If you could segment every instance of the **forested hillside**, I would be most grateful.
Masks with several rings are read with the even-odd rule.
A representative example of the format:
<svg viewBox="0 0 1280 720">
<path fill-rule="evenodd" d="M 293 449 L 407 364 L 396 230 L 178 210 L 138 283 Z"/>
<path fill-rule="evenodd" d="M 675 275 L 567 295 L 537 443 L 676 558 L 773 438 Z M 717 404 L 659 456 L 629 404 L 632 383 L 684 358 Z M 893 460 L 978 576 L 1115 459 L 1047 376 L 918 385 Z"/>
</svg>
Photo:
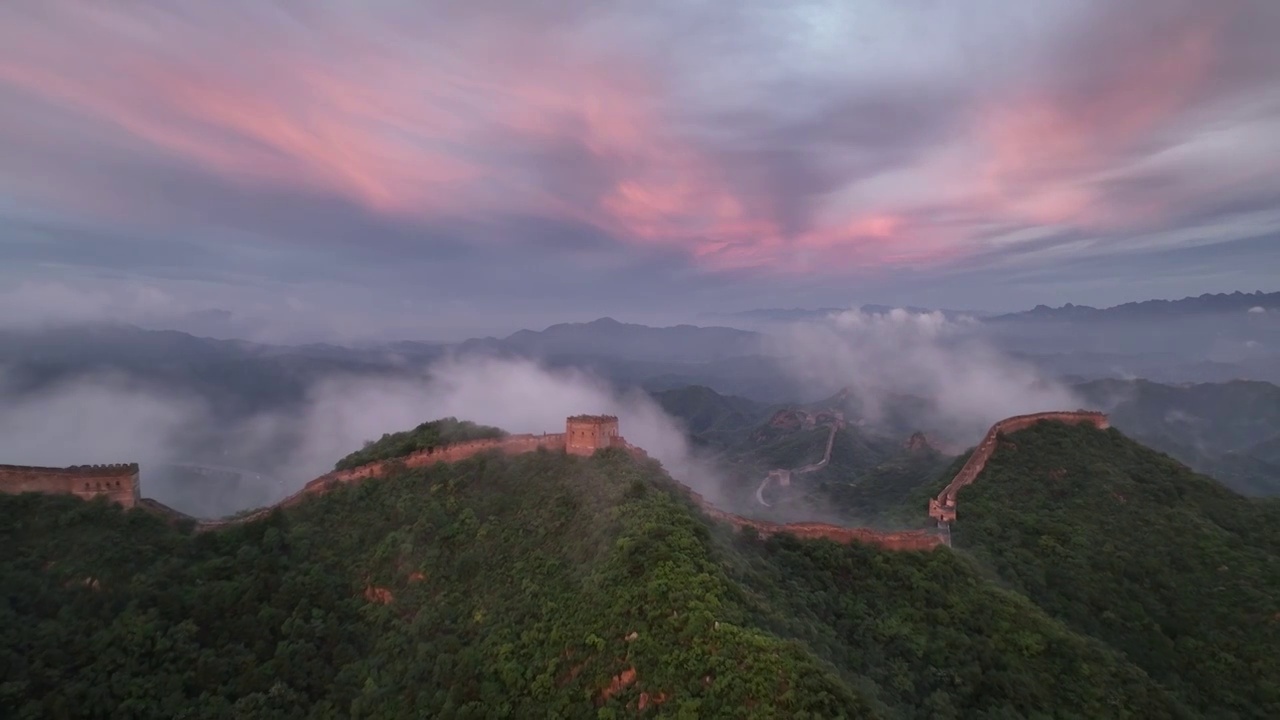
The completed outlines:
<svg viewBox="0 0 1280 720">
<path fill-rule="evenodd" d="M 1127 439 L 1122 433 L 1046 423 L 1006 437 L 977 481 L 958 495 L 959 515 L 953 527 L 953 544 L 996 572 L 1001 581 L 1077 631 L 1110 643 L 1202 717 L 1280 717 L 1280 510 L 1280 501 L 1247 499 L 1165 456 Z"/>
<path fill-rule="evenodd" d="M 313 717 L 598 718 L 602 717 L 801 718 L 1190 717 L 1183 704 L 1117 651 L 1046 616 L 1024 597 L 989 583 L 969 560 L 950 551 L 900 553 L 779 537 L 763 541 L 711 523 L 657 465 L 611 450 L 585 460 L 546 451 L 511 457 L 490 454 L 333 490 L 266 519 L 193 536 L 145 513 L 55 496 L 0 496 L 0 587 L 0 717 Z"/>
<path fill-rule="evenodd" d="M 482 425 L 450 417 L 423 423 L 411 430 L 384 434 L 379 440 L 366 442 L 363 448 L 344 457 L 335 464 L 335 470 L 351 469 L 372 462 L 400 457 L 431 448 L 468 441 L 503 437 L 507 433 L 499 428 Z"/>
</svg>

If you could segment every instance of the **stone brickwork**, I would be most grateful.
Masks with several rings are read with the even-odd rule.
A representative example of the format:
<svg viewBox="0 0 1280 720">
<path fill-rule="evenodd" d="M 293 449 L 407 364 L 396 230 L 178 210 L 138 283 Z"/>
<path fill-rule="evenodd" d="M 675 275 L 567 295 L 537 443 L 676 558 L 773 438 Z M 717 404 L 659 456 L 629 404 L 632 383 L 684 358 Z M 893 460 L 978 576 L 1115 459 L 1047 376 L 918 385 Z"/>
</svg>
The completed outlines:
<svg viewBox="0 0 1280 720">
<path fill-rule="evenodd" d="M 26 492 L 36 492 L 74 495 L 86 499 L 103 496 L 127 508 L 133 507 L 140 501 L 139 466 L 135 464 L 94 465 L 74 466 L 64 468 L 0 465 L 0 492 L 15 494 Z"/>
<path fill-rule="evenodd" d="M 956 498 L 959 490 L 976 480 L 995 450 L 1000 436 L 1030 427 L 1042 421 L 1055 421 L 1070 424 L 1088 423 L 1100 429 L 1110 428 L 1108 416 L 1100 412 L 1080 410 L 1072 412 L 1046 412 L 1012 417 L 999 421 L 991 427 L 965 464 L 954 478 L 939 495 L 928 502 L 928 515 L 939 523 L 948 524 L 956 520 Z"/>
<path fill-rule="evenodd" d="M 600 415 L 580 415 L 567 418 L 566 424 L 566 452 L 573 455 L 590 456 L 598 449 L 611 447 L 614 438 L 620 438 L 618 417 L 614 416 Z"/>
<path fill-rule="evenodd" d="M 495 451 L 507 454 L 520 454 L 544 449 L 585 456 L 603 448 L 622 449 L 638 459 L 649 458 L 643 449 L 631 445 L 619 433 L 618 419 L 612 416 L 576 416 L 567 419 L 564 434 L 512 435 L 501 438 L 471 441 L 422 451 L 389 461 L 378 461 L 356 468 L 329 473 L 309 482 L 303 489 L 273 506 L 231 519 L 199 522 L 196 530 L 207 531 L 263 518 L 275 509 L 295 506 L 310 496 L 322 494 L 340 485 L 388 475 L 397 466 L 412 468 L 428 466 L 438 462 L 457 462 L 487 451 Z M 817 523 L 778 524 L 746 518 L 722 511 L 691 490 L 686 489 L 689 495 L 708 516 L 740 528 L 751 527 L 763 536 L 787 532 L 803 538 L 826 538 L 842 543 L 863 542 L 894 550 L 928 550 L 943 544 L 936 533 L 921 531 L 886 533 L 863 528 L 850 528 Z"/>
<path fill-rule="evenodd" d="M 604 448 L 619 448 L 642 460 L 649 456 L 640 448 L 630 445 L 620 433 L 617 417 L 584 415 L 567 418 L 565 433 L 509 435 L 501 438 L 474 440 L 420 451 L 394 460 L 373 462 L 356 468 L 329 473 L 307 483 L 303 489 L 272 506 L 233 519 L 197 522 L 197 530 L 205 531 L 260 519 L 275 509 L 293 507 L 308 497 L 341 485 L 387 475 L 396 467 L 421 468 L 440 462 L 457 462 L 491 450 L 512 456 L 544 449 L 586 457 Z M 127 508 L 137 506 L 175 518 L 181 515 L 152 500 L 141 500 L 137 463 L 56 468 L 0 465 L 0 492 L 13 493 L 29 492 L 66 493 L 87 499 L 103 495 Z M 892 550 L 925 551 L 947 544 L 947 534 L 923 530 L 887 532 L 817 523 L 781 524 L 747 518 L 720 510 L 696 492 L 686 489 L 693 501 L 710 517 L 740 529 L 751 528 L 764 537 L 785 532 L 801 538 L 825 538 L 841 543 L 862 542 Z M 946 529 L 956 516 L 956 496 L 959 490 L 975 480 L 995 450 L 999 437 L 1044 421 L 1091 424 L 1103 430 L 1110 426 L 1106 415 L 1099 412 L 1078 411 L 1040 413 L 1009 418 L 994 424 L 960 472 L 940 494 L 929 501 L 929 515 Z"/>
<path fill-rule="evenodd" d="M 688 493 L 705 514 L 714 519 L 725 522 L 739 529 L 752 528 L 763 537 L 786 532 L 802 539 L 828 539 L 841 544 L 856 542 L 874 545 L 885 549 L 899 551 L 927 551 L 945 544 L 942 536 L 935 532 L 926 530 L 916 530 L 892 532 L 885 532 L 864 528 L 838 526 L 824 523 L 791 523 L 783 524 L 747 518 L 721 510 L 691 489 Z"/>
</svg>

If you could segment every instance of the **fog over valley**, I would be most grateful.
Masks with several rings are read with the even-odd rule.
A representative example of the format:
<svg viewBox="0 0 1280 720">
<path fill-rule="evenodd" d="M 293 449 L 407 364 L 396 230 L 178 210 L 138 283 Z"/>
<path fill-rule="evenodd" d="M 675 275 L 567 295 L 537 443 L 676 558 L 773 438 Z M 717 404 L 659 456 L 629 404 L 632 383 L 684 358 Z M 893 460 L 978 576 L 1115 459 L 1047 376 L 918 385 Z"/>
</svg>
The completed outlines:
<svg viewBox="0 0 1280 720">
<path fill-rule="evenodd" d="M 389 719 L 1097 718 L 1275 720 L 1280 709 L 1280 0 L 976 0 L 964 3 L 857 0 L 596 3 L 559 0 L 167 0 L 151 3 L 10 0 L 0 15 L 0 718 Z"/>
<path fill-rule="evenodd" d="M 1254 296 L 1245 310 L 1208 307 L 1168 313 L 1157 319 L 1082 316 L 1075 308 L 991 317 L 919 309 L 857 308 L 727 327 L 652 327 L 602 320 L 461 343 L 402 342 L 363 347 L 263 345 L 112 325 L 52 324 L 12 327 L 0 333 L 0 385 L 6 400 L 0 412 L 0 454 L 8 464 L 57 465 L 139 461 L 147 494 L 197 516 L 218 516 L 274 502 L 331 469 L 335 461 L 375 439 L 439 417 L 455 417 L 516 432 L 559 432 L 565 416 L 580 413 L 618 414 L 626 437 L 661 460 L 673 475 L 713 497 L 732 490 L 708 452 L 692 452 L 687 418 L 666 413 L 651 394 L 697 385 L 768 408 L 825 400 L 844 390 L 853 419 L 867 432 L 902 437 L 919 430 L 953 452 L 973 443 L 992 422 L 1004 417 L 1049 409 L 1112 408 L 1135 394 L 1127 385 L 1102 391 L 1080 385 L 1095 378 L 1130 380 L 1141 376 L 1173 383 L 1250 378 L 1275 381 L 1276 366 L 1250 359 L 1270 357 L 1280 333 L 1280 310 L 1265 308 L 1276 296 Z M 1207 421 L 1191 406 L 1166 415 L 1169 424 Z"/>
</svg>

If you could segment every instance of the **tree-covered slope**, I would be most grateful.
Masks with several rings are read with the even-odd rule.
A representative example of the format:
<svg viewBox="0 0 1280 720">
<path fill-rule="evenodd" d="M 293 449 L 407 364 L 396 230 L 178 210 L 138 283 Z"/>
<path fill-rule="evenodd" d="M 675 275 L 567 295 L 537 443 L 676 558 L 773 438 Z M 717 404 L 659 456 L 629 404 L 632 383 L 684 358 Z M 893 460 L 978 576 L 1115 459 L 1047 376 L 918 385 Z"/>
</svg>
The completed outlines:
<svg viewBox="0 0 1280 720">
<path fill-rule="evenodd" d="M 1280 717 L 1280 504 L 1273 500 L 1247 499 L 1166 456 L 1135 443 L 1117 431 L 1046 423 L 1008 436 L 974 484 L 960 492 L 952 541 L 995 570 L 1000 579 L 1076 630 L 1109 643 L 1205 717 Z"/>
<path fill-rule="evenodd" d="M 709 522 L 657 465 L 612 450 L 586 460 L 546 451 L 513 457 L 488 454 L 337 489 L 259 521 L 193 537 L 143 512 L 56 496 L 0 496 L 0 717 L 336 717 L 575 718 L 623 716 L 725 718 L 952 717 L 1184 717 L 1169 694 L 1103 643 L 1075 634 L 1015 594 L 994 587 L 964 558 L 947 551 L 904 553 L 782 538 L 761 541 Z"/>
<path fill-rule="evenodd" d="M 729 442 L 737 438 L 764 420 L 768 410 L 767 406 L 745 398 L 717 393 L 710 388 L 697 384 L 650 393 L 667 414 L 682 421 L 687 431 L 695 438 L 703 438 L 709 441 Z"/>
<path fill-rule="evenodd" d="M 377 441 L 367 441 L 362 449 L 349 454 L 335 464 L 335 470 L 349 469 L 375 461 L 393 459 L 434 447 L 474 440 L 505 437 L 505 431 L 495 427 L 481 425 L 450 417 L 423 423 L 411 430 L 385 434 Z"/>
<path fill-rule="evenodd" d="M 923 485 L 931 485 L 952 459 L 931 448 L 908 449 L 902 441 L 869 433 L 851 424 L 835 432 L 829 463 L 813 472 L 792 475 L 789 487 L 770 485 L 763 494 L 771 505 L 769 509 L 753 508 L 753 512 L 764 512 L 779 519 L 800 520 L 820 509 L 824 518 L 851 524 L 900 524 L 923 519 L 924 501 L 916 502 L 914 493 Z M 742 467 L 752 468 L 757 482 L 771 468 L 793 469 L 819 462 L 823 456 L 830 431 L 830 426 L 820 425 L 811 429 L 789 430 L 768 427 L 754 434 L 751 442 L 731 449 L 730 456 Z"/>
</svg>

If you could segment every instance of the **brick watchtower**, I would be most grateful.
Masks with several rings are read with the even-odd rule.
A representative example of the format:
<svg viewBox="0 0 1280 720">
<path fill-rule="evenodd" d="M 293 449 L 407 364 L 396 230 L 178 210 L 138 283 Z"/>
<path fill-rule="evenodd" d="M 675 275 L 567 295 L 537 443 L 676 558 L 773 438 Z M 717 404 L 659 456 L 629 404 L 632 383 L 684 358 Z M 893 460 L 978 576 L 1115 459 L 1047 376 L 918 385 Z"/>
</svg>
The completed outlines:
<svg viewBox="0 0 1280 720">
<path fill-rule="evenodd" d="M 64 468 L 0 465 L 0 492 L 17 494 L 27 492 L 71 494 L 87 500 L 97 496 L 104 496 L 126 508 L 134 507 L 140 499 L 139 466 L 135 463 L 126 464 L 73 466 Z"/>
<path fill-rule="evenodd" d="M 569 417 L 566 422 L 565 448 L 566 452 L 573 455 L 590 456 L 600 449 L 611 447 L 615 438 L 619 437 L 619 424 L 617 416 L 599 415 L 579 415 Z"/>
</svg>

